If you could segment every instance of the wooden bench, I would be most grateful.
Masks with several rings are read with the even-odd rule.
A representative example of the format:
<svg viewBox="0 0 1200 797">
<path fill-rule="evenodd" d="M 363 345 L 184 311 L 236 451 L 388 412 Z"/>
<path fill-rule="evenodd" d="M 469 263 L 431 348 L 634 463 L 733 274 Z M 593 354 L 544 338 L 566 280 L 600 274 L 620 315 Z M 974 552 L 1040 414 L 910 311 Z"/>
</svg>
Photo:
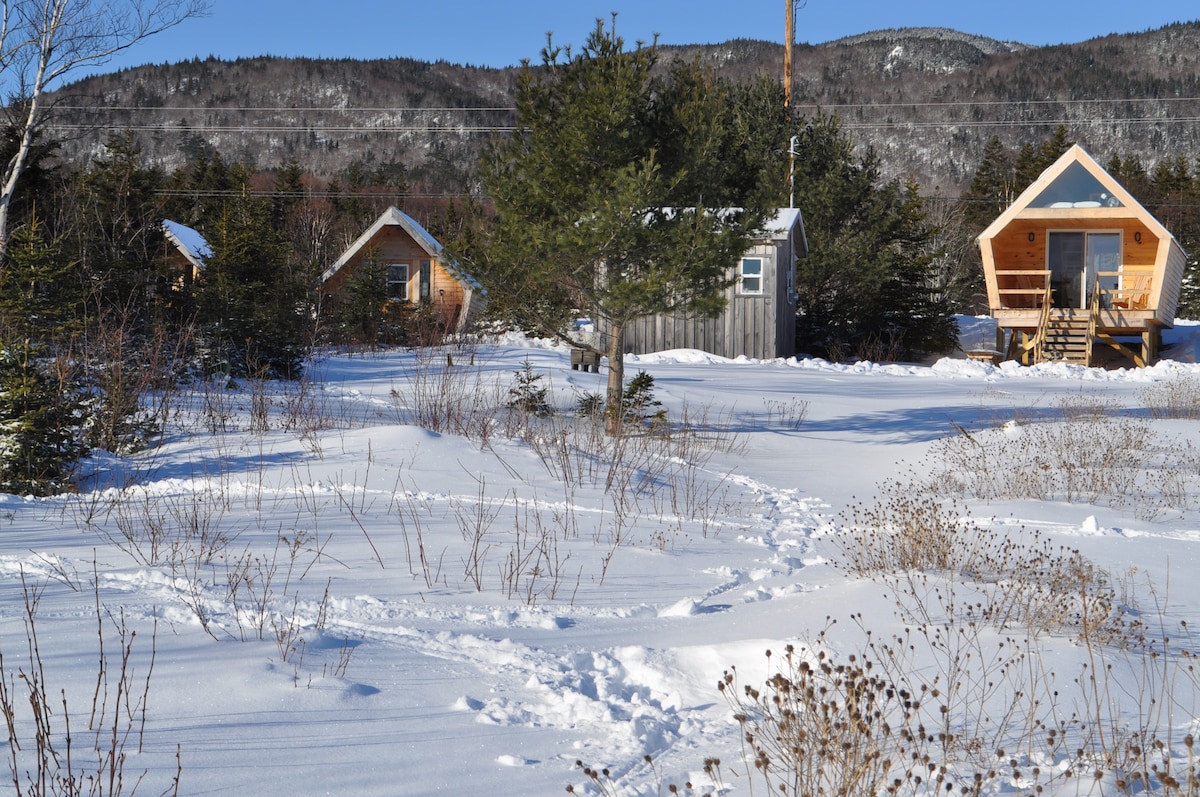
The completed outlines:
<svg viewBox="0 0 1200 797">
<path fill-rule="evenodd" d="M 969 350 L 965 352 L 967 357 L 973 361 L 989 363 L 993 365 L 999 365 L 1002 361 L 1004 356 L 1002 352 L 991 350 Z"/>
<path fill-rule="evenodd" d="M 571 351 L 571 366 L 572 370 L 580 370 L 598 373 L 600 364 L 601 356 L 598 352 L 585 349 L 573 348 Z"/>
</svg>

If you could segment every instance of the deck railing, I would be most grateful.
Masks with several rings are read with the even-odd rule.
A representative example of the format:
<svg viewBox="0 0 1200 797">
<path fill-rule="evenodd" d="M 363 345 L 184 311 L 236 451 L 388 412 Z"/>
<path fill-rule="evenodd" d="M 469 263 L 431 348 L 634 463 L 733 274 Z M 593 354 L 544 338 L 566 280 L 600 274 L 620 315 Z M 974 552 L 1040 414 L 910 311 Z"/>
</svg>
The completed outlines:
<svg viewBox="0 0 1200 797">
<path fill-rule="evenodd" d="M 1085 350 L 1085 364 L 1089 366 L 1092 364 L 1092 358 L 1093 344 L 1096 337 L 1101 301 L 1102 290 L 1100 286 L 1100 280 L 1104 273 L 1098 273 L 1095 279 L 1089 310 L 1088 329 Z"/>
<path fill-rule="evenodd" d="M 1096 291 L 1108 300 L 1102 302 L 1102 309 L 1142 310 L 1150 308 L 1150 296 L 1152 284 L 1153 269 L 1149 267 L 1125 266 L 1121 271 L 1098 271 Z M 1100 278 L 1116 278 L 1120 287 L 1112 288 L 1099 288 Z"/>
<path fill-rule="evenodd" d="M 1046 281 L 1040 305 L 1040 310 L 1038 326 L 1033 339 L 1031 349 L 1032 362 L 1035 364 L 1040 363 L 1043 359 L 1049 324 L 1050 313 L 1052 305 L 1052 289 L 1048 272 L 1046 272 Z"/>
<path fill-rule="evenodd" d="M 1050 283 L 1050 271 L 1042 269 L 996 269 L 997 286 L 1001 307 L 1013 309 L 1037 309 L 1042 298 L 1046 293 Z"/>
</svg>

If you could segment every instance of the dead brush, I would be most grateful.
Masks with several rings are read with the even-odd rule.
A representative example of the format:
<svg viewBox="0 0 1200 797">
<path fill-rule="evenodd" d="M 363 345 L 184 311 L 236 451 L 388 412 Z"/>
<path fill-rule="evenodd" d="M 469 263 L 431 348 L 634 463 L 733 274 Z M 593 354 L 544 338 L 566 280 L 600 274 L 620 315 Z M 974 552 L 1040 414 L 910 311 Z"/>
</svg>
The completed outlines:
<svg viewBox="0 0 1200 797">
<path fill-rule="evenodd" d="M 1138 399 L 1153 419 L 1164 419 L 1195 420 L 1200 418 L 1200 378 L 1193 376 L 1181 376 L 1149 385 L 1140 391 Z"/>
<path fill-rule="evenodd" d="M 883 485 L 875 504 L 857 504 L 850 508 L 848 528 L 834 539 L 840 554 L 834 563 L 853 575 L 874 579 L 890 586 L 904 615 L 909 621 L 938 622 L 948 617 L 985 623 L 997 629 L 1020 629 L 1030 635 L 1073 633 L 1111 640 L 1121 634 L 1125 623 L 1117 593 L 1104 570 L 1082 556 L 1078 550 L 1055 545 L 1038 530 L 998 531 L 980 527 L 956 502 L 945 503 L 915 485 Z"/>
<path fill-rule="evenodd" d="M 458 434 L 476 439 L 481 435 L 486 435 L 492 424 L 496 403 L 484 383 L 484 370 L 477 362 L 473 351 L 466 362 L 455 360 L 453 351 L 443 351 L 439 346 L 413 349 L 416 365 L 408 371 L 405 383 L 392 388 L 391 394 L 398 422 L 413 424 L 434 432 Z"/>
<path fill-rule="evenodd" d="M 149 769 L 127 779 L 125 767 L 130 757 L 143 753 L 151 678 L 155 664 L 157 625 L 151 633 L 149 655 L 134 653 L 136 633 L 122 613 L 114 615 L 101 606 L 97 586 L 96 605 L 98 644 L 98 669 L 92 693 L 90 712 L 71 708 L 66 688 L 52 689 L 37 629 L 38 608 L 45 586 L 28 583 L 22 570 L 21 577 L 23 603 L 21 610 L 25 634 L 23 663 L 14 666 L 0 651 L 0 708 L 8 733 L 8 768 L 15 795 L 22 797 L 67 797 L 132 795 L 150 780 L 163 780 L 161 795 L 178 795 L 182 771 L 178 747 L 173 771 L 150 774 Z M 115 633 L 116 651 L 111 649 Z"/>
<path fill-rule="evenodd" d="M 1150 520 L 1170 511 L 1181 512 L 1197 507 L 1196 495 L 1200 487 L 1200 454 L 1190 440 L 1167 437 L 1156 430 L 1147 419 L 1131 415 L 1112 404 L 1085 397 L 1075 397 L 1062 401 L 1056 418 L 1005 422 L 997 428 L 970 431 L 958 426 L 960 434 L 942 439 L 930 449 L 927 488 L 941 495 L 973 497 L 988 501 L 1005 500 L 1061 500 L 1071 503 L 1085 503 L 1132 511 L 1137 518 Z"/>
<path fill-rule="evenodd" d="M 736 667 L 726 670 L 717 685 L 740 728 L 747 782 L 763 784 L 766 794 L 839 795 L 978 793 L 974 775 L 961 782 L 938 754 L 938 738 L 922 724 L 922 707 L 926 701 L 936 702 L 937 690 L 888 678 L 863 654 L 852 654 L 840 663 L 823 647 L 824 631 L 810 648 L 787 645 L 781 657 L 767 650 L 768 667 L 775 671 L 762 686 L 739 683 Z"/>
<path fill-rule="evenodd" d="M 842 554 L 840 564 L 854 575 L 864 577 L 900 571 L 966 571 L 978 568 L 973 556 L 973 542 L 968 534 L 962 534 L 962 513 L 948 510 L 939 499 L 923 491 L 913 491 L 895 485 L 880 492 L 882 497 L 873 504 L 856 503 L 849 510 L 849 532 L 838 536 L 837 544 Z"/>
</svg>

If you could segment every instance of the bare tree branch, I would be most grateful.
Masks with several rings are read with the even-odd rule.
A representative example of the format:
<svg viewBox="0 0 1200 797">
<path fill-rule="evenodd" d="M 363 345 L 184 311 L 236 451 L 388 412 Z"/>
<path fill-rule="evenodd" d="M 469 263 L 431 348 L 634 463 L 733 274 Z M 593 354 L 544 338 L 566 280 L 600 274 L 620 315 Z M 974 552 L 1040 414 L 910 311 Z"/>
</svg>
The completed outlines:
<svg viewBox="0 0 1200 797">
<path fill-rule="evenodd" d="M 100 66 L 145 39 L 208 11 L 208 0 L 0 0 L 0 88 L 5 92 L 10 122 L 17 134 L 18 148 L 0 172 L 0 257 L 6 249 L 10 235 L 9 215 L 12 200 L 26 167 L 33 144 L 48 115 L 43 96 L 49 88 L 82 68 Z"/>
</svg>

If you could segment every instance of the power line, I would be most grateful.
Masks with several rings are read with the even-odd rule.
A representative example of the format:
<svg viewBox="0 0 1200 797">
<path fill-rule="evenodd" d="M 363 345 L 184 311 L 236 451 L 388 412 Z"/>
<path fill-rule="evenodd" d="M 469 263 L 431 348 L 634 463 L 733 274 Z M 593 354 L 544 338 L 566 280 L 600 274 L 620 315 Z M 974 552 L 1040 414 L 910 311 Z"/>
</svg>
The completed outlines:
<svg viewBox="0 0 1200 797">
<path fill-rule="evenodd" d="M 1137 125 L 1190 124 L 1200 122 L 1200 116 L 1183 117 L 1117 117 L 1086 119 L 1073 119 L 1067 118 L 1051 119 L 956 121 L 949 120 L 912 122 L 908 121 L 857 122 L 851 121 L 843 121 L 841 126 L 847 129 L 922 129 L 954 127 L 959 128 L 994 128 L 1023 127 L 1043 125 L 1065 125 L 1069 126 L 1115 124 Z"/>
<path fill-rule="evenodd" d="M 855 109 L 926 108 L 959 107 L 963 108 L 1008 106 L 1077 105 L 1113 105 L 1144 102 L 1155 103 L 1200 102 L 1200 97 L 1163 97 L 1159 98 L 1141 97 L 1117 98 L 1018 100 L 962 100 L 935 102 L 931 101 L 921 102 L 856 103 L 824 104 L 818 103 L 796 104 L 795 108 L 819 109 Z"/>
<path fill-rule="evenodd" d="M 71 105 L 55 104 L 54 110 L 85 112 L 112 111 L 139 112 L 170 112 L 193 113 L 235 112 L 310 113 L 469 113 L 494 112 L 515 113 L 516 109 L 512 107 L 486 106 L 474 107 L 364 107 L 307 106 L 303 107 L 287 106 L 144 106 L 118 105 Z"/>
<path fill-rule="evenodd" d="M 1108 115 L 1095 118 L 962 119 L 911 119 L 900 116 L 896 111 L 924 109 L 965 110 L 975 108 L 1009 108 L 1013 112 L 1040 107 L 1112 107 L 1140 103 L 1200 103 L 1200 97 L 1103 99 L 862 103 L 846 104 L 805 104 L 794 106 L 798 109 L 839 111 L 844 128 L 858 130 L 915 130 L 950 127 L 971 129 L 1014 128 L 1035 125 L 1073 125 L 1120 124 L 1137 126 L 1191 124 L 1200 123 L 1200 115 L 1174 116 L 1145 115 L 1135 116 Z M 413 121 L 377 122 L 357 125 L 324 123 L 319 118 L 287 123 L 256 124 L 248 122 L 211 125 L 184 121 L 143 122 L 118 126 L 123 130 L 170 133 L 191 132 L 241 134 L 247 133 L 352 135 L 425 133 L 467 135 L 508 133 L 518 129 L 512 124 L 455 124 L 444 121 L 428 124 Z M 516 109 L 491 106 L 466 108 L 368 107 L 327 108 L 323 107 L 180 107 L 96 106 L 57 106 L 58 110 L 93 113 L 100 117 L 108 110 L 148 115 L 202 113 L 209 117 L 240 113 L 423 115 L 486 113 L 514 114 Z M 65 132 L 78 132 L 99 129 L 116 129 L 117 125 L 63 121 L 50 121 L 47 128 Z M 887 113 L 890 118 L 883 120 L 862 119 L 864 112 Z"/>
<path fill-rule="evenodd" d="M 509 106 L 453 106 L 433 107 L 411 106 L 229 106 L 225 105 L 203 106 L 87 105 L 72 105 L 60 104 L 54 106 L 56 110 L 83 112 L 115 111 L 145 113 L 205 113 L 236 112 L 299 113 L 515 113 L 517 108 Z M 793 104 L 793 108 L 815 110 L 831 109 L 842 110 L 861 110 L 909 108 L 990 108 L 1010 106 L 1051 106 L 1118 105 L 1133 103 L 1173 103 L 1200 102 L 1200 96 L 1183 97 L 1131 97 L 1070 99 L 908 101 L 848 103 L 828 103 L 814 102 Z"/>
<path fill-rule="evenodd" d="M 243 124 L 235 125 L 175 124 L 144 124 L 112 125 L 50 122 L 45 128 L 62 132 L 84 132 L 96 130 L 126 130 L 136 132 L 161 133 L 293 134 L 308 135 L 432 134 L 485 135 L 514 132 L 518 128 L 513 125 L 411 125 L 382 124 L 366 126 L 307 124 L 282 125 L 278 124 L 266 125 Z M 927 120 L 923 121 L 891 120 L 872 121 L 844 119 L 841 125 L 847 130 L 913 130 L 958 128 L 979 129 L 1061 125 L 1073 126 L 1098 125 L 1157 126 L 1200 123 L 1200 116 L 1166 117 L 1143 116 L 1139 117 L 1123 117 L 1116 116 L 1089 119 L 1067 118 L 1008 120 Z"/>
<path fill-rule="evenodd" d="M 220 133 L 326 133 L 347 135 L 377 133 L 477 133 L 510 132 L 516 128 L 512 126 L 467 126 L 457 125 L 417 126 L 383 125 L 361 126 L 285 125 L 206 125 L 200 124 L 174 125 L 160 124 L 156 125 L 141 124 L 137 125 L 123 125 L 118 129 L 139 132 L 164 132 L 168 133 L 191 132 Z M 60 131 L 86 131 L 109 128 L 99 125 L 75 123 L 51 123 L 45 128 Z"/>
</svg>

